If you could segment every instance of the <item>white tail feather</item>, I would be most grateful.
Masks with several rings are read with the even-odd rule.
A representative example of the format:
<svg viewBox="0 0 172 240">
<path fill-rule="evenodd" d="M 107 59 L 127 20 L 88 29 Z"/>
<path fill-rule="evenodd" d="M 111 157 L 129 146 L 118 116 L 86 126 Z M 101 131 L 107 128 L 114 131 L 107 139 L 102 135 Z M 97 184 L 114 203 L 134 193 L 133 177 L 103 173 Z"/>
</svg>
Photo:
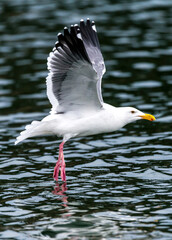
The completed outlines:
<svg viewBox="0 0 172 240">
<path fill-rule="evenodd" d="M 15 145 L 24 140 L 28 138 L 36 136 L 45 135 L 49 134 L 50 132 L 47 131 L 47 126 L 46 122 L 34 121 L 31 124 L 27 125 L 26 124 L 25 130 L 21 132 L 19 136 L 17 138 L 15 142 Z"/>
</svg>

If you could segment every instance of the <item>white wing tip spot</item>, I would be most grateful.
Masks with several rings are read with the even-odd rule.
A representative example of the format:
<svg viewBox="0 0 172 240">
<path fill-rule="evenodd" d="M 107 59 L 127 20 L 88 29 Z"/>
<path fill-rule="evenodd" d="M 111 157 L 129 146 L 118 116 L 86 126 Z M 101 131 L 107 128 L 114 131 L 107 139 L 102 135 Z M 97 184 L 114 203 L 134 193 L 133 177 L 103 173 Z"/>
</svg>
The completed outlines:
<svg viewBox="0 0 172 240">
<path fill-rule="evenodd" d="M 82 40 L 81 33 L 79 33 L 78 32 L 77 37 Z"/>
<path fill-rule="evenodd" d="M 93 25 L 92 28 L 96 33 L 97 31 L 95 25 Z"/>
</svg>

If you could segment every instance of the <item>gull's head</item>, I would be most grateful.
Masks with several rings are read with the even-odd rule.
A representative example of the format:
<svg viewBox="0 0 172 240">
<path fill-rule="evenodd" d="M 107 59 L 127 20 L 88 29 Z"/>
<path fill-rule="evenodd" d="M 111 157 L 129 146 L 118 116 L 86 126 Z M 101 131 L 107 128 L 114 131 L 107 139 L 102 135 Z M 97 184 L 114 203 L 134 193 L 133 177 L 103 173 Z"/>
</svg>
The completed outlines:
<svg viewBox="0 0 172 240">
<path fill-rule="evenodd" d="M 129 123 L 133 122 L 137 120 L 146 119 L 144 120 L 154 121 L 155 119 L 155 117 L 154 116 L 150 114 L 144 113 L 137 109 L 132 107 L 124 107 L 123 109 L 125 117 L 126 123 L 126 124 Z"/>
</svg>

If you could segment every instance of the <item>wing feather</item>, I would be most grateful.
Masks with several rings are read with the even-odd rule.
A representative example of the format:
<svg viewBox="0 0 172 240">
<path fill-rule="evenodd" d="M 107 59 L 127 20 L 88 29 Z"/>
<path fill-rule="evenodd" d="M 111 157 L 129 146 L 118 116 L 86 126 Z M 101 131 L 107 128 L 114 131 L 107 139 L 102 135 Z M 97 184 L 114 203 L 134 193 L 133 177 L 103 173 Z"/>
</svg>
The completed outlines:
<svg viewBox="0 0 172 240">
<path fill-rule="evenodd" d="M 65 26 L 64 30 L 64 34 L 58 34 L 58 42 L 55 43 L 55 47 L 48 57 L 48 64 L 47 62 L 49 73 L 47 79 L 47 95 L 52 105 L 52 113 L 55 113 L 71 111 L 82 111 L 88 109 L 98 109 L 102 107 L 103 101 L 101 91 L 101 80 L 104 73 L 105 69 L 104 61 L 102 56 L 94 22 L 91 23 L 89 19 L 87 19 L 86 24 L 82 19 L 80 22 L 80 26 L 76 25 L 70 27 L 70 31 Z"/>
</svg>

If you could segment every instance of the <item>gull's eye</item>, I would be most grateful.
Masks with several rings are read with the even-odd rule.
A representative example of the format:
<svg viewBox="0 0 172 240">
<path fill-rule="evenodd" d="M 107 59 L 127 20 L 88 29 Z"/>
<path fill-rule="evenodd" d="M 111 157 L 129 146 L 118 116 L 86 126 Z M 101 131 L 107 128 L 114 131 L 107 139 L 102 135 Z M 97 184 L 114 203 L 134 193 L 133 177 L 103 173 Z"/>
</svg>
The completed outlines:
<svg viewBox="0 0 172 240">
<path fill-rule="evenodd" d="M 131 113 L 134 114 L 135 112 L 136 111 L 132 110 Z"/>
</svg>

